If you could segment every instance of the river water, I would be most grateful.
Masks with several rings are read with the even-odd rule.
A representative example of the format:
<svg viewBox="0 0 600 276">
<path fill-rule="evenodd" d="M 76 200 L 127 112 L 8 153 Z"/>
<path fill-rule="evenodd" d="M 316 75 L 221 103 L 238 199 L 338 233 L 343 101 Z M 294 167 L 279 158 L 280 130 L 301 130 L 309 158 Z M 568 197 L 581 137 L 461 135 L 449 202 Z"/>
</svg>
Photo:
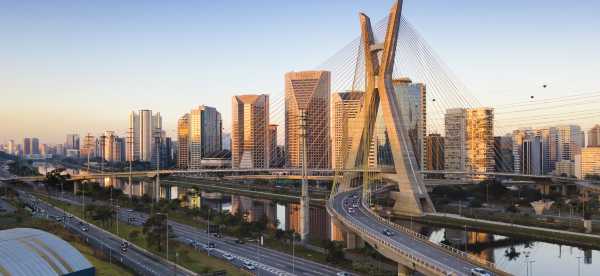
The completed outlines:
<svg viewBox="0 0 600 276">
<path fill-rule="evenodd" d="M 516 275 L 566 275 L 587 275 L 591 276 L 600 275 L 600 251 L 575 247 L 571 246 L 532 240 L 525 241 L 503 236 L 482 232 L 465 231 L 460 229 L 443 228 L 404 221 L 404 225 L 422 233 L 435 243 L 445 243 L 463 250 L 466 244 L 469 252 L 493 262 L 502 269 Z M 186 198 L 192 205 L 207 206 L 216 210 L 226 210 L 233 213 L 241 212 L 251 220 L 266 216 L 269 221 L 279 221 L 278 228 L 285 230 L 290 229 L 296 229 L 299 225 L 299 204 L 275 202 L 267 199 L 253 198 L 228 194 L 204 192 L 197 193 L 192 189 L 174 186 L 167 190 L 162 186 L 160 193 L 161 198 Z M 131 186 L 126 179 L 107 178 L 98 180 L 101 184 L 121 189 L 125 194 L 135 196 L 152 195 L 153 183 L 148 181 L 133 181 Z M 323 239 L 329 236 L 328 221 L 325 209 L 311 207 L 311 215 L 318 218 L 311 224 L 311 234 Z M 37 166 L 42 175 L 54 168 L 50 166 Z M 78 170 L 68 170 L 72 174 L 77 174 Z"/>
</svg>

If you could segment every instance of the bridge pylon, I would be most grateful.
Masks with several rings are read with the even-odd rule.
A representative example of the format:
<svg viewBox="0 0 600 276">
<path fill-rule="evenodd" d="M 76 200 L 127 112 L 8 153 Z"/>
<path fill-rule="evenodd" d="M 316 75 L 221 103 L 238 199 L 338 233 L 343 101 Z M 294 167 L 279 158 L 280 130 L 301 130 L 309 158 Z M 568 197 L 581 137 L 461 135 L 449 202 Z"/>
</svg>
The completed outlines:
<svg viewBox="0 0 600 276">
<path fill-rule="evenodd" d="M 350 150 L 345 162 L 345 169 L 356 168 L 359 164 L 366 169 L 362 176 L 364 199 L 368 200 L 370 189 L 370 184 L 366 170 L 368 163 L 368 153 L 374 134 L 377 115 L 380 105 L 391 149 L 394 171 L 395 172 L 383 175 L 383 180 L 397 184 L 400 192 L 395 193 L 396 203 L 394 207 L 394 212 L 413 215 L 421 215 L 425 212 L 436 212 L 428 195 L 422 177 L 418 172 L 419 166 L 413 153 L 413 147 L 407 133 L 407 128 L 404 124 L 396 93 L 393 86 L 392 76 L 402 9 L 402 0 L 398 0 L 391 9 L 388 19 L 387 31 L 383 42 L 376 42 L 371 25 L 370 18 L 366 15 L 360 12 L 361 38 L 361 48 L 364 52 L 366 92 L 363 101 L 358 119 L 354 121 L 350 129 L 352 140 Z M 361 177 L 359 173 L 345 174 L 340 183 L 340 189 L 345 190 L 357 183 Z"/>
</svg>

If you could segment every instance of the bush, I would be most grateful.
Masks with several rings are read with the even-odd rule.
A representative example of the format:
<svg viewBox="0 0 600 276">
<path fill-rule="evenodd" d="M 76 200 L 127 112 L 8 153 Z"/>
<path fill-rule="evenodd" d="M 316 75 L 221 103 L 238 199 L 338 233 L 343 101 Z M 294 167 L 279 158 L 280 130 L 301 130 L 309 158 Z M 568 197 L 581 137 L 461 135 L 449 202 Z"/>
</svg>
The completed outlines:
<svg viewBox="0 0 600 276">
<path fill-rule="evenodd" d="M 482 207 L 482 201 L 476 198 L 474 199 L 472 199 L 469 204 L 469 207 L 474 208 L 478 208 Z"/>
</svg>

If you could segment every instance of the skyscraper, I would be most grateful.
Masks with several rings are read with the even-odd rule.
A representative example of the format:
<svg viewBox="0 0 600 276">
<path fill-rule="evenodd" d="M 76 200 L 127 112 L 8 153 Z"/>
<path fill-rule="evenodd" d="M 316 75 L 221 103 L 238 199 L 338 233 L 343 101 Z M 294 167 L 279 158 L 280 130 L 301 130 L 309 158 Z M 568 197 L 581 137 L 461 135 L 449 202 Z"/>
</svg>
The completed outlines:
<svg viewBox="0 0 600 276">
<path fill-rule="evenodd" d="M 80 149 L 80 138 L 78 134 L 67 134 L 66 137 L 65 146 L 64 144 L 65 149 Z"/>
<path fill-rule="evenodd" d="M 277 164 L 277 157 L 278 157 L 277 153 L 277 149 L 278 143 L 277 145 L 278 125 L 276 124 L 269 124 L 269 135 L 268 133 L 269 139 L 269 145 L 270 143 L 269 150 L 269 166 L 272 167 Z"/>
<path fill-rule="evenodd" d="M 189 145 L 190 129 L 189 114 L 186 114 L 179 118 L 177 132 L 178 137 L 177 160 L 177 167 L 180 169 L 188 169 L 189 165 Z"/>
<path fill-rule="evenodd" d="M 25 156 L 30 155 L 32 154 L 31 143 L 31 138 L 24 138 L 23 141 L 23 153 Z"/>
<path fill-rule="evenodd" d="M 426 125 L 427 125 L 426 118 L 426 86 L 421 83 L 413 83 L 410 79 L 405 77 L 405 78 L 394 79 L 393 82 L 394 89 L 398 96 L 397 100 L 404 120 L 404 124 L 408 129 L 408 135 L 411 140 L 416 160 L 421 168 L 425 167 L 424 148 L 424 140 L 427 132 Z"/>
<path fill-rule="evenodd" d="M 330 85 L 330 72 L 326 71 L 303 71 L 301 72 L 290 72 L 285 75 L 285 123 L 287 163 L 289 167 L 297 168 L 302 166 L 301 113 L 305 113 L 306 128 L 307 168 L 330 168 L 330 161 L 329 125 Z"/>
<path fill-rule="evenodd" d="M 270 159 L 269 118 L 269 96 L 264 95 L 246 95 L 234 96 L 232 99 L 232 132 L 231 134 L 232 168 L 268 168 Z"/>
<path fill-rule="evenodd" d="M 513 140 L 511 134 L 508 134 L 504 136 L 499 136 L 495 137 L 495 147 L 496 159 L 495 163 L 497 172 L 513 172 L 514 170 Z"/>
<path fill-rule="evenodd" d="M 475 108 L 471 109 L 455 108 L 453 109 L 448 109 L 445 116 L 445 127 L 446 131 L 445 140 L 445 169 L 455 171 L 464 171 L 484 173 L 495 171 L 495 158 L 493 128 L 493 109 L 489 108 Z"/>
<path fill-rule="evenodd" d="M 590 147 L 600 147 L 600 125 L 596 124 L 595 126 L 591 128 L 588 132 L 588 139 L 587 146 Z"/>
<path fill-rule="evenodd" d="M 588 178 L 594 176 L 600 176 L 600 147 L 588 147 L 582 149 L 580 154 L 575 158 L 575 174 L 579 179 Z"/>
<path fill-rule="evenodd" d="M 444 170 L 445 154 L 445 147 L 444 138 L 439 134 L 429 134 L 425 139 L 425 155 L 424 170 L 430 171 L 439 170 Z"/>
<path fill-rule="evenodd" d="M 535 134 L 531 128 L 519 128 L 521 129 L 514 130 L 512 134 L 512 140 L 513 142 L 512 146 L 513 150 L 513 171 L 518 174 L 522 173 L 523 161 L 523 142 L 529 137 L 533 136 Z"/>
<path fill-rule="evenodd" d="M 138 112 L 132 111 L 129 116 L 129 121 L 128 140 L 132 141 L 132 146 L 127 146 L 127 160 L 138 160 L 148 162 L 152 162 L 157 156 L 157 147 L 156 145 L 158 139 L 159 143 L 162 130 L 162 118 L 159 112 L 153 115 L 151 110 L 141 110 Z"/>
<path fill-rule="evenodd" d="M 521 173 L 529 175 L 541 175 L 543 172 L 543 145 L 541 137 L 537 136 L 530 136 L 524 140 L 522 146 L 522 166 Z"/>
<path fill-rule="evenodd" d="M 10 139 L 12 140 L 9 140 L 8 144 L 8 148 L 7 153 L 12 155 L 16 155 L 16 149 L 15 145 L 14 140 Z"/>
<path fill-rule="evenodd" d="M 40 152 L 39 143 L 39 139 L 37 138 L 31 138 L 31 153 L 34 154 L 38 154 L 39 156 Z"/>
<path fill-rule="evenodd" d="M 331 134 L 332 135 L 331 139 L 332 143 L 331 147 L 332 165 L 333 169 L 343 169 L 345 165 L 347 155 L 351 148 L 352 137 L 350 129 L 351 127 L 351 122 L 358 118 L 364 95 L 364 92 L 343 92 L 339 93 L 334 93 L 331 102 L 332 107 L 331 122 L 332 129 Z"/>
<path fill-rule="evenodd" d="M 83 158 L 87 158 L 89 154 L 90 159 L 91 158 L 95 157 L 96 151 L 96 138 L 92 135 L 88 133 L 84 138 L 83 144 L 81 146 L 80 152 L 80 156 Z"/>
<path fill-rule="evenodd" d="M 190 112 L 189 120 L 190 124 L 190 131 L 189 146 L 190 158 L 189 169 L 201 169 L 201 161 L 204 156 L 222 150 L 222 125 L 221 114 L 213 107 L 201 105 Z"/>
<path fill-rule="evenodd" d="M 120 157 L 120 154 L 117 142 L 118 137 L 115 135 L 113 131 L 106 131 L 104 135 L 104 160 L 108 162 L 118 162 Z"/>
</svg>

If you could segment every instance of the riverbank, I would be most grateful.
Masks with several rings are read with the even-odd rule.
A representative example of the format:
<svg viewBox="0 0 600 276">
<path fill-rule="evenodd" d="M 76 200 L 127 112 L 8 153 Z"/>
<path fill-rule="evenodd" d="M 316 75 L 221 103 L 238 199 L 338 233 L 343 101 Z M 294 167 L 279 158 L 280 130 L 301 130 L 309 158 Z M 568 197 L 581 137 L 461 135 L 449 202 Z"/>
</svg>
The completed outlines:
<svg viewBox="0 0 600 276">
<path fill-rule="evenodd" d="M 587 248 L 600 249 L 600 236 L 591 234 L 587 234 L 574 232 L 529 226 L 479 219 L 475 219 L 452 214 L 439 214 L 431 215 L 420 217 L 400 216 L 396 215 L 391 218 L 406 221 L 410 220 L 417 222 L 443 227 L 449 227 L 463 230 L 467 224 L 467 230 L 483 231 L 496 234 L 518 238 L 533 239 L 548 242 L 558 243 Z"/>
</svg>

